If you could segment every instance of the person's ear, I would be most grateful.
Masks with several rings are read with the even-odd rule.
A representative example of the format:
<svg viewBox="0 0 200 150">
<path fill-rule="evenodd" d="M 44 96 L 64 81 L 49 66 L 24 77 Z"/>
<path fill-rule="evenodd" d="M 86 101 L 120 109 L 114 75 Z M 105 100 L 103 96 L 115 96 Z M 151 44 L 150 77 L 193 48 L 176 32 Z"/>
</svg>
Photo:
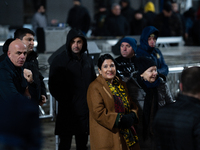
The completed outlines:
<svg viewBox="0 0 200 150">
<path fill-rule="evenodd" d="M 181 93 L 183 90 L 183 84 L 181 83 L 179 85 Z"/>
<path fill-rule="evenodd" d="M 100 69 L 98 68 L 99 75 L 100 74 L 102 74 Z"/>
</svg>

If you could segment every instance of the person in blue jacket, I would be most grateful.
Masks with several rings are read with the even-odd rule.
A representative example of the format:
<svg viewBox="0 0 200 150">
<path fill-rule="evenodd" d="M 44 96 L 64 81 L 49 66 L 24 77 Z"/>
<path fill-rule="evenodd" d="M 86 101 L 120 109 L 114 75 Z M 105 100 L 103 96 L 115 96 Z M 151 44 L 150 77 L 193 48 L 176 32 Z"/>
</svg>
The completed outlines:
<svg viewBox="0 0 200 150">
<path fill-rule="evenodd" d="M 168 68 L 167 64 L 166 64 L 163 56 L 161 52 L 158 48 L 155 48 L 157 37 L 158 39 L 158 33 L 159 33 L 158 29 L 157 29 L 153 26 L 148 26 L 143 29 L 140 39 L 140 45 L 137 50 L 136 55 L 136 57 L 144 56 L 152 58 L 156 63 L 158 72 L 163 75 L 167 76 L 169 71 Z"/>
</svg>

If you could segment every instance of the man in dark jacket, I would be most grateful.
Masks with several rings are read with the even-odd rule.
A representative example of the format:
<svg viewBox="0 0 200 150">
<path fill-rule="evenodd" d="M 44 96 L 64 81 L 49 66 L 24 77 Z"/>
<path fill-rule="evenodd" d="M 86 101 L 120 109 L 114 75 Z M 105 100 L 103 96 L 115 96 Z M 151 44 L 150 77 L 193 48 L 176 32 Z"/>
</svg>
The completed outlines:
<svg viewBox="0 0 200 150">
<path fill-rule="evenodd" d="M 121 15 L 121 8 L 119 4 L 115 3 L 114 3 L 111 8 L 111 14 L 107 16 L 105 21 L 104 25 L 106 36 L 117 36 L 130 35 L 130 27 L 128 22 L 125 17 Z"/>
<path fill-rule="evenodd" d="M 66 46 L 66 50 L 57 55 L 53 60 L 50 66 L 49 81 L 49 86 L 50 92 L 54 98 L 58 101 L 58 112 L 56 122 L 55 134 L 59 135 L 60 141 L 59 146 L 59 150 L 70 150 L 71 144 L 72 136 L 75 135 L 76 143 L 77 150 L 87 150 L 88 135 L 89 127 L 88 128 L 89 118 L 89 112 L 86 99 L 87 95 L 87 90 L 89 85 L 96 77 L 96 75 L 92 61 L 92 59 L 84 52 L 87 52 L 87 43 L 86 39 L 80 30 L 71 29 L 67 36 Z"/>
<path fill-rule="evenodd" d="M 121 77 L 121 79 L 125 82 L 126 82 L 131 79 L 136 72 L 135 65 L 134 67 L 135 61 L 135 53 L 137 49 L 137 42 L 134 38 L 128 37 L 124 37 L 120 42 L 120 51 L 121 55 L 115 59 L 117 62 L 117 76 Z"/>
<path fill-rule="evenodd" d="M 175 103 L 167 105 L 168 106 L 164 107 L 157 112 L 154 122 L 154 126 L 155 134 L 157 141 L 157 149 L 160 150 L 200 150 L 200 120 L 199 116 L 200 112 L 200 80 L 198 80 L 200 73 L 200 67 L 192 67 L 184 70 L 181 75 L 181 81 L 180 86 L 181 94 L 179 94 Z"/>
<path fill-rule="evenodd" d="M 159 36 L 163 37 L 170 36 L 182 36 L 183 32 L 182 24 L 180 19 L 172 10 L 171 2 L 167 1 L 168 2 L 165 2 L 163 7 L 163 11 L 155 17 L 154 21 L 154 25 L 159 31 Z"/>
<path fill-rule="evenodd" d="M 9 47 L 6 58 L 0 63 L 0 96 L 1 102 L 4 101 L 8 101 L 14 98 L 22 98 L 25 96 L 32 99 L 34 101 L 36 100 L 39 95 L 37 89 L 37 85 L 34 81 L 32 72 L 30 70 L 26 69 L 23 70 L 22 65 L 23 67 L 26 57 L 27 53 L 27 49 L 25 44 L 20 40 L 14 40 L 9 46 Z"/>
<path fill-rule="evenodd" d="M 159 32 L 155 27 L 151 26 L 148 26 L 143 29 L 140 39 L 140 45 L 137 50 L 136 55 L 137 57 L 144 56 L 152 58 L 156 63 L 158 72 L 159 73 L 164 75 L 167 76 L 168 72 L 168 67 L 164 60 L 164 58 L 161 52 L 158 48 L 155 48 L 156 44 L 156 41 L 158 37 Z"/>
<path fill-rule="evenodd" d="M 66 23 L 69 24 L 70 27 L 79 29 L 84 33 L 82 34 L 86 34 L 88 31 L 90 27 L 91 20 L 90 15 L 87 9 L 81 5 L 81 0 L 73 0 L 74 5 L 75 6 L 70 9 L 68 14 L 67 21 Z"/>
<path fill-rule="evenodd" d="M 33 79 L 36 84 L 37 82 L 37 87 L 39 95 L 38 100 L 37 98 L 37 103 L 41 105 L 43 105 L 46 101 L 47 96 L 46 93 L 46 88 L 43 80 L 44 78 L 40 72 L 39 70 L 37 57 L 38 57 L 37 53 L 33 50 L 34 46 L 34 37 L 35 35 L 33 31 L 27 28 L 20 28 L 15 31 L 14 36 L 15 39 L 20 39 L 27 47 L 27 55 L 26 60 L 24 64 L 23 68 L 26 68 L 31 70 L 33 74 Z"/>
<path fill-rule="evenodd" d="M 134 17 L 134 9 L 131 7 L 130 0 L 120 0 L 121 10 L 121 14 L 125 17 L 129 24 L 130 26 L 131 24 L 132 20 Z"/>
</svg>

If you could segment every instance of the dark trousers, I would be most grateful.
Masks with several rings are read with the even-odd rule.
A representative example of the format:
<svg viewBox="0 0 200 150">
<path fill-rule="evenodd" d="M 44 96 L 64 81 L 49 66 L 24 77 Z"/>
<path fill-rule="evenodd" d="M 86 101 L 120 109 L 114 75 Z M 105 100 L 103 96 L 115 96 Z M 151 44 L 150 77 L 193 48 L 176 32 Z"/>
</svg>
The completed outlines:
<svg viewBox="0 0 200 150">
<path fill-rule="evenodd" d="M 76 134 L 75 137 L 76 146 L 76 150 L 86 150 L 88 149 L 87 145 L 88 141 L 88 134 Z M 68 135 L 60 135 L 59 138 L 60 139 L 59 148 L 58 150 L 70 150 L 71 147 L 72 137 L 74 135 L 70 134 Z"/>
</svg>

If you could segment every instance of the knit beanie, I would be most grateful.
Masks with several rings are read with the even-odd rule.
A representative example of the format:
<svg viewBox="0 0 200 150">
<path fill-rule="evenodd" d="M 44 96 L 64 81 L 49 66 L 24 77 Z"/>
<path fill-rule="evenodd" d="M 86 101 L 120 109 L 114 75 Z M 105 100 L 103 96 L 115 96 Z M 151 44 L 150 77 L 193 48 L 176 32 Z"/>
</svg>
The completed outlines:
<svg viewBox="0 0 200 150">
<path fill-rule="evenodd" d="M 136 65 L 139 75 L 143 74 L 147 69 L 153 66 L 157 66 L 154 60 L 148 57 L 142 57 L 144 56 L 140 57 L 137 57 L 136 60 Z"/>
<path fill-rule="evenodd" d="M 137 42 L 134 38 L 128 37 L 126 37 L 122 39 L 120 43 L 120 46 L 122 42 L 126 42 L 130 44 L 136 54 L 137 46 Z"/>
</svg>

